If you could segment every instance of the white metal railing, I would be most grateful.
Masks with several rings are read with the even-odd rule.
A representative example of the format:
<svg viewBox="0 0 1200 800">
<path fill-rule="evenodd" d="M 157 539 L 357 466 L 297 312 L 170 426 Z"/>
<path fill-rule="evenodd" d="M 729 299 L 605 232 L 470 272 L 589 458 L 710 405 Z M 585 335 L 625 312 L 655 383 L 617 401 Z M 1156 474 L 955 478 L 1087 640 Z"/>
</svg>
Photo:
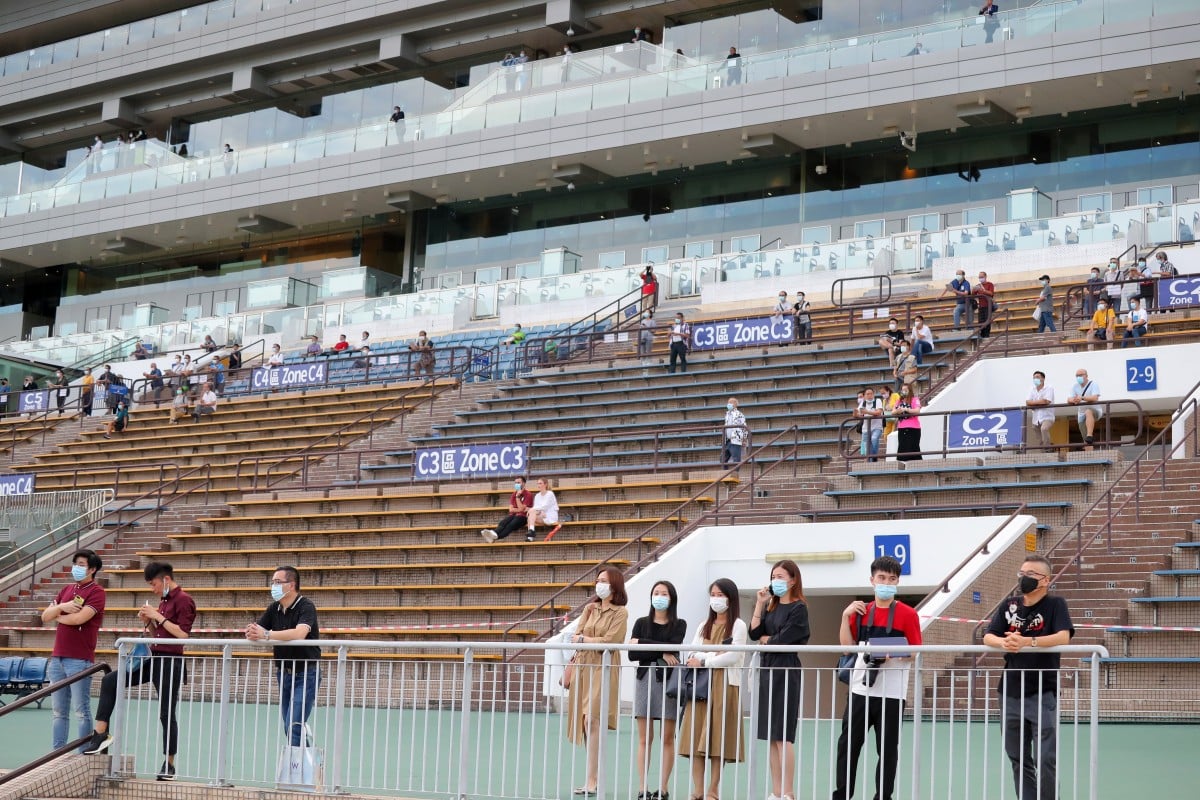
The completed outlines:
<svg viewBox="0 0 1200 800">
<path fill-rule="evenodd" d="M 270 787 L 278 782 L 281 757 L 320 766 L 319 776 L 305 775 L 320 791 L 417 796 L 558 798 L 587 783 L 586 748 L 568 741 L 571 700 L 557 684 L 564 644 L 533 643 L 510 649 L 504 662 L 496 643 L 324 641 L 320 644 L 336 657 L 321 664 L 308 709 L 300 709 L 308 735 L 291 751 L 281 715 L 279 673 L 270 659 L 237 656 L 267 654 L 266 648 L 239 639 L 191 639 L 186 647 L 212 653 L 180 657 L 188 676 L 175 701 L 179 737 L 175 764 L 178 779 L 209 784 Z M 999 652 L 982 646 L 886 647 L 888 654 L 911 656 L 911 682 L 898 739 L 897 796 L 919 799 L 953 795 L 949 787 L 971 785 L 975 798 L 1010 795 L 1014 766 L 1004 752 L 1004 703 L 996 691 L 1000 667 L 961 666 L 955 656 Z M 853 738 L 857 716 L 843 721 L 847 693 L 831 663 L 842 651 L 880 652 L 870 647 L 805 646 L 797 648 L 725 645 L 682 650 L 742 652 L 741 686 L 728 737 L 742 740 L 743 758 L 725 765 L 720 775 L 721 797 L 764 798 L 769 792 L 767 745 L 755 738 L 761 712 L 771 713 L 777 701 L 798 715 L 793 760 L 799 797 L 829 797 L 837 781 L 838 742 L 846 723 Z M 1035 755 L 1014 765 L 1038 779 L 1059 783 L 1061 798 L 1097 798 L 1099 666 L 1107 651 L 1098 645 L 1054 648 L 1066 657 L 1057 677 L 1055 765 Z M 602 651 L 597 717 L 616 721 L 595 742 L 597 796 L 635 797 L 641 790 L 637 725 L 631 706 L 636 670 L 626 651 L 673 650 L 659 645 L 570 645 L 573 649 Z M 117 694 L 112 722 L 114 766 L 132 763 L 136 775 L 153 774 L 163 760 L 161 708 L 148 683 Z M 657 736 L 642 757 L 649 792 L 664 786 L 675 797 L 690 797 L 688 757 L 672 758 Z M 799 701 L 760 695 L 761 654 L 797 652 L 802 661 Z M 871 736 L 860 757 L 859 791 L 870 792 L 876 772 Z M 133 645 L 164 640 L 120 639 L 117 677 L 126 675 Z M 678 723 L 681 744 L 696 734 L 694 706 Z M 609 670 L 619 671 L 618 692 L 610 691 Z M 462 660 L 421 656 L 430 651 L 459 655 Z"/>
</svg>

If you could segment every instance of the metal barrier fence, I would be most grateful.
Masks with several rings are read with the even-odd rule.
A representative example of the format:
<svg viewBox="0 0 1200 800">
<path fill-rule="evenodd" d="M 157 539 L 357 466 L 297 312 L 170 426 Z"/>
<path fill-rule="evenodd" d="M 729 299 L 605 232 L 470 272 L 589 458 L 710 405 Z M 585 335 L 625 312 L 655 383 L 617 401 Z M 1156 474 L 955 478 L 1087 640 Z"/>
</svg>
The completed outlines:
<svg viewBox="0 0 1200 800">
<path fill-rule="evenodd" d="M 280 671 L 269 659 L 237 656 L 266 649 L 238 640 L 190 640 L 187 646 L 221 652 L 179 658 L 187 678 L 175 700 L 179 737 L 175 768 L 178 779 L 212 785 L 267 786 L 289 784 L 317 791 L 433 797 L 513 797 L 545 799 L 568 796 L 629 797 L 664 789 L 662 796 L 753 798 L 774 794 L 767 743 L 756 736 L 768 716 L 776 727 L 795 724 L 794 746 L 784 749 L 781 763 L 791 765 L 796 786 L 781 787 L 788 797 L 829 797 L 840 781 L 855 775 L 860 795 L 869 797 L 876 779 L 878 741 L 864 728 L 865 711 L 876 702 L 862 699 L 872 669 L 860 667 L 852 676 L 856 710 L 847 716 L 847 687 L 837 681 L 836 655 L 848 651 L 910 659 L 908 674 L 897 679 L 899 660 L 888 661 L 885 685 L 906 686 L 907 698 L 882 731 L 884 752 L 896 752 L 896 797 L 1011 797 L 1015 771 L 1043 784 L 1043 797 L 1097 798 L 1099 658 L 1108 654 L 1103 647 L 1064 646 L 1062 668 L 1054 676 L 1058 707 L 1043 705 L 1026 724 L 1057 732 L 1039 746 L 1028 738 L 1005 754 L 1005 713 L 1019 706 L 996 693 L 1001 666 L 971 668 L 962 655 L 999 652 L 980 646 L 799 647 L 528 644 L 505 654 L 489 643 L 323 641 L 336 656 L 319 665 L 319 679 L 306 687 L 297 676 L 294 695 L 311 688 L 312 704 L 296 711 L 307 723 L 289 744 L 280 697 Z M 722 651 L 731 667 L 712 670 L 709 702 L 678 704 L 647 674 L 644 695 L 678 722 L 653 724 L 643 747 L 633 700 L 639 689 L 634 652 L 682 650 L 688 653 Z M 131 754 L 137 776 L 162 768 L 163 736 L 159 704 L 147 683 L 116 695 L 112 770 Z M 597 666 L 576 666 L 572 695 L 558 685 L 567 649 L 598 652 Z M 772 673 L 759 664 L 767 653 L 796 653 L 805 666 Z M 128 673 L 132 646 L 148 639 L 121 639 L 113 687 Z M 839 752 L 843 739 L 865 743 L 856 772 Z M 600 735 L 582 738 L 580 715 L 588 696 Z M 724 763 L 695 756 L 723 752 Z"/>
</svg>

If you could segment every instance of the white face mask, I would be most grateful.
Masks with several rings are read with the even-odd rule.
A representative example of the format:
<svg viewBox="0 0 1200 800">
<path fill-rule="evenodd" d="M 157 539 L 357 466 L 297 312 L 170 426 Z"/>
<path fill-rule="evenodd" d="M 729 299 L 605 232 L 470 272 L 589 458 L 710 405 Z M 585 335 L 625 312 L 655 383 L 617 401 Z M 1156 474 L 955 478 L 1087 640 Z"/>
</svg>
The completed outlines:
<svg viewBox="0 0 1200 800">
<path fill-rule="evenodd" d="M 897 329 L 897 324 L 895 323 L 889 323 L 889 330 L 893 330 L 893 331 Z"/>
<path fill-rule="evenodd" d="M 611 593 L 611 588 L 609 583 L 605 582 L 598 582 L 595 586 L 596 595 L 602 600 L 608 598 Z"/>
<path fill-rule="evenodd" d="M 728 610 L 729 603 L 727 598 L 721 597 L 710 597 L 709 605 L 711 610 L 716 613 L 719 614 L 723 613 Z"/>
</svg>

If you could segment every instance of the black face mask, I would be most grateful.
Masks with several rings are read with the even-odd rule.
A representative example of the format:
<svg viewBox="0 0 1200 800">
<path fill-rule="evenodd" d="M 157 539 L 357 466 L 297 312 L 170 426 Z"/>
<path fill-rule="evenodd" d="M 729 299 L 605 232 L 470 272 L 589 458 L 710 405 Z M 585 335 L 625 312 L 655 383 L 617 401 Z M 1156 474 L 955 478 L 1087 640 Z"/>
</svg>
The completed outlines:
<svg viewBox="0 0 1200 800">
<path fill-rule="evenodd" d="M 1039 579 L 1028 576 L 1022 576 L 1019 580 L 1018 588 L 1021 593 L 1026 595 L 1032 593 L 1038 589 Z"/>
</svg>

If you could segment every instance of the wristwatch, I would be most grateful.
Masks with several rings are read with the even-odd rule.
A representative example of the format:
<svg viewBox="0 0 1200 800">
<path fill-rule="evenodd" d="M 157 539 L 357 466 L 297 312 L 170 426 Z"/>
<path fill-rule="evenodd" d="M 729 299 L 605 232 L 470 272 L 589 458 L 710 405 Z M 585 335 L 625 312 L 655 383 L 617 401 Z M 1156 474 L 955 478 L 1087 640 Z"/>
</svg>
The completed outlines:
<svg viewBox="0 0 1200 800">
<path fill-rule="evenodd" d="M 1036 648 L 1037 646 L 1037 637 L 1030 637 L 1031 639 L 1031 647 Z"/>
</svg>

